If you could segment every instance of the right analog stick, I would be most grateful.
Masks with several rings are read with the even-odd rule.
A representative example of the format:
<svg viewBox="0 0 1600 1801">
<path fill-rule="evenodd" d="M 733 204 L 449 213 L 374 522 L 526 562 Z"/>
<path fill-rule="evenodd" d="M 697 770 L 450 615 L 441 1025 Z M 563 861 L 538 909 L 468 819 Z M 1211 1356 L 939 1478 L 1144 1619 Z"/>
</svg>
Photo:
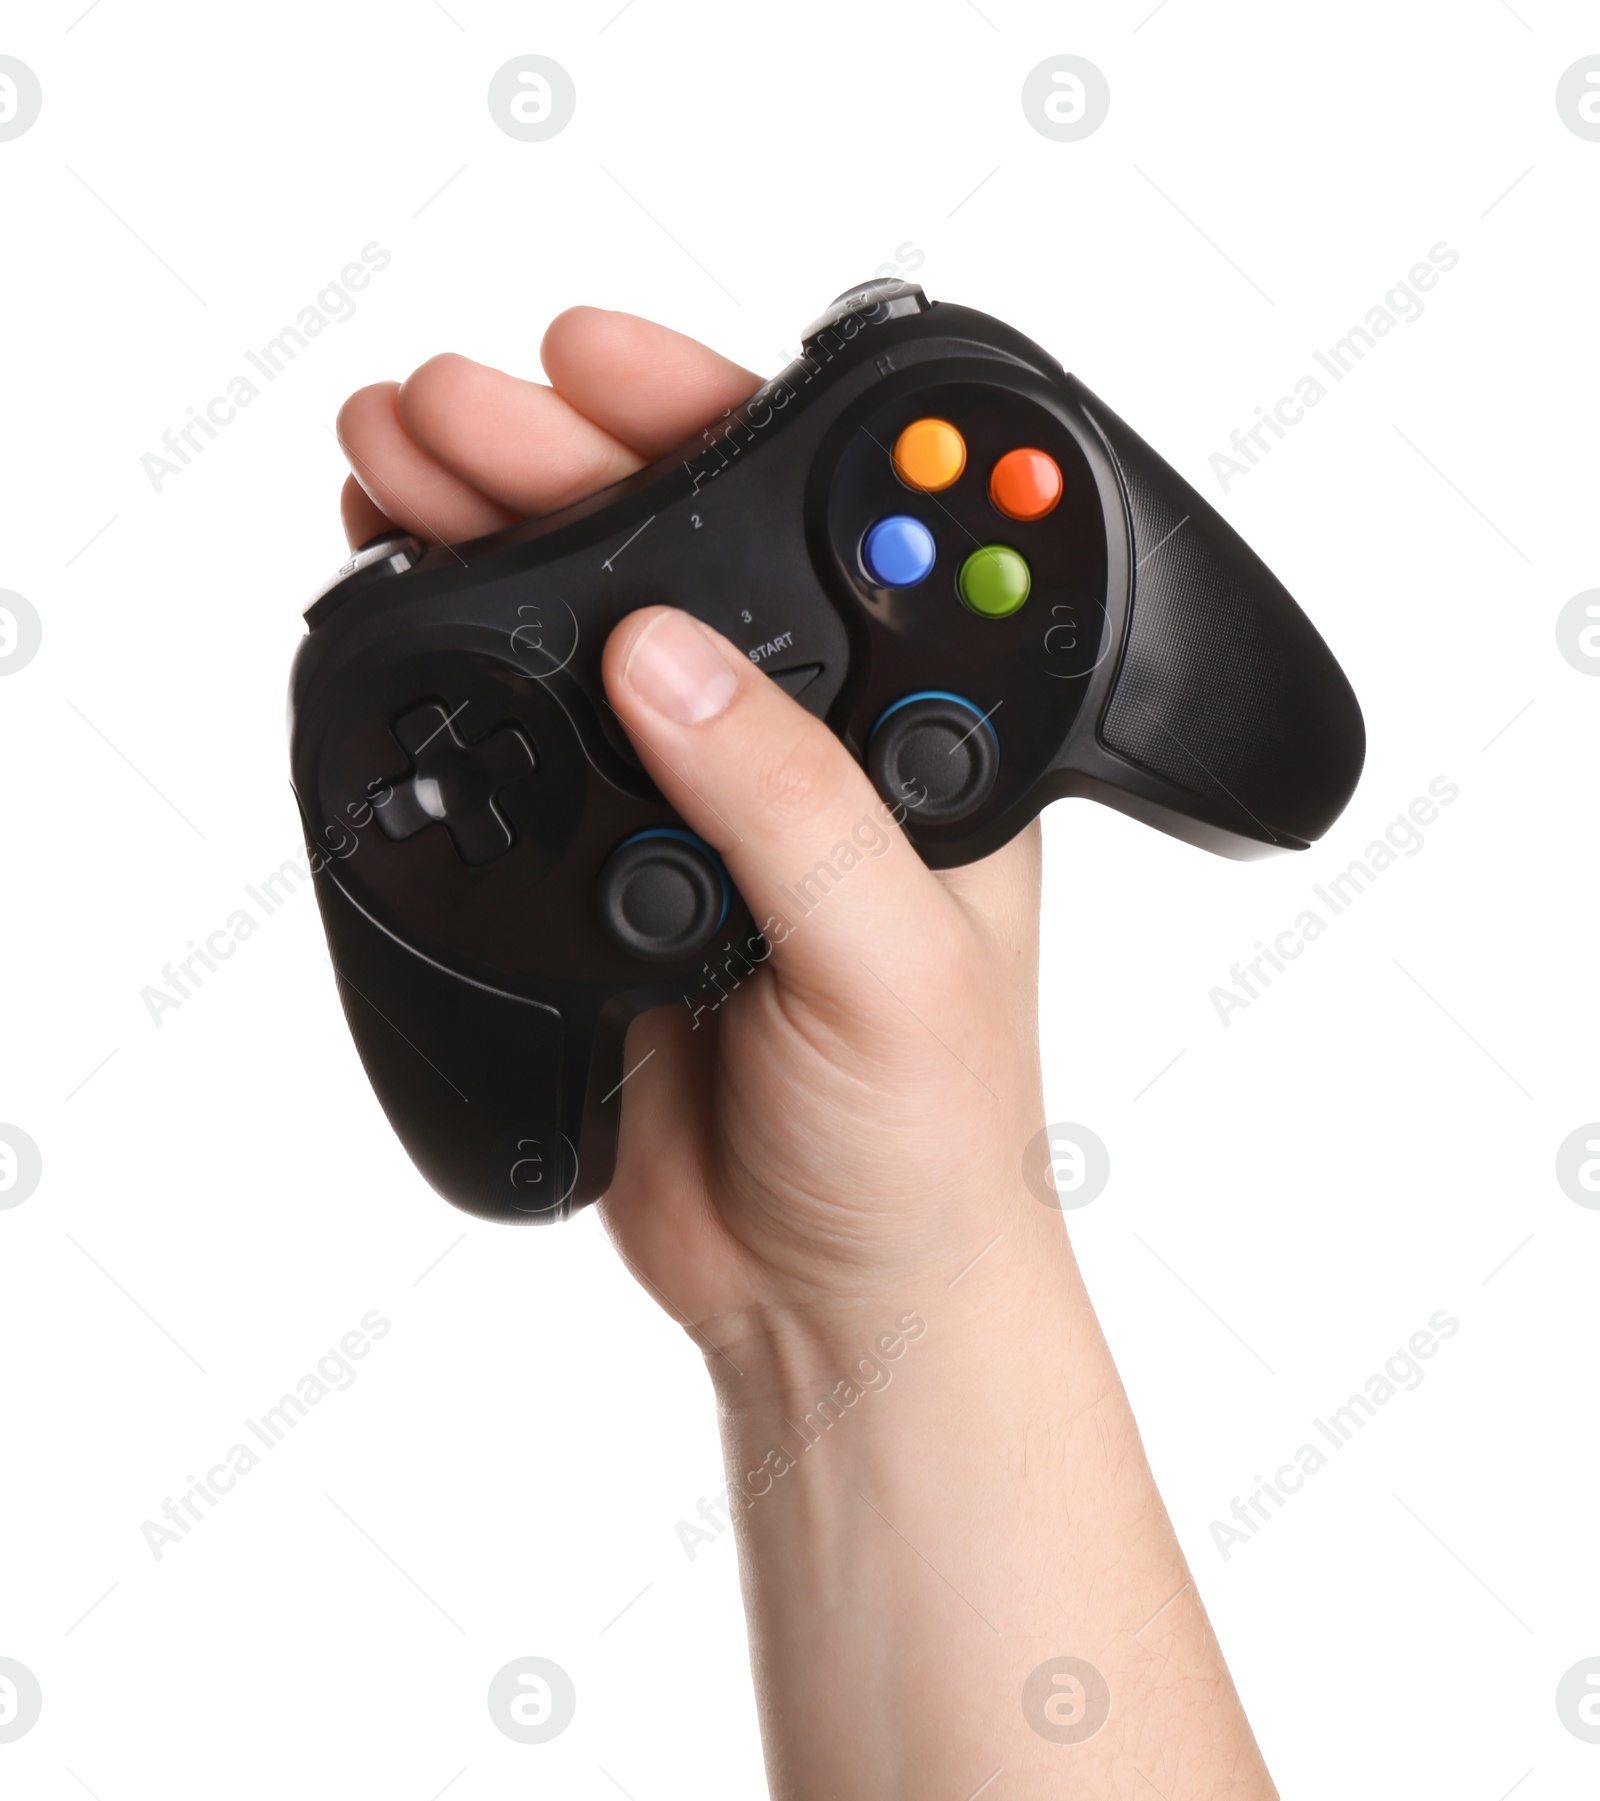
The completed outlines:
<svg viewBox="0 0 1600 1801">
<path fill-rule="evenodd" d="M 880 718 L 868 742 L 867 770 L 881 796 L 892 805 L 906 807 L 908 821 L 944 824 L 967 818 L 987 801 L 998 775 L 1000 757 L 997 736 L 985 716 L 973 705 L 957 695 L 933 691 L 912 695 L 888 709 Z"/>
</svg>

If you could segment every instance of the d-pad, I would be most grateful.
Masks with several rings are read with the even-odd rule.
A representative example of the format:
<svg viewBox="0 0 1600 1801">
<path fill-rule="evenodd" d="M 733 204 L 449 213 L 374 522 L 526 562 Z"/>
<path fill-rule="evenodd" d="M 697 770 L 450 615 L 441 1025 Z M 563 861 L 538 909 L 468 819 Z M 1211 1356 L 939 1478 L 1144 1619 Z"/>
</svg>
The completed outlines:
<svg viewBox="0 0 1600 1801">
<path fill-rule="evenodd" d="M 470 865 L 487 863 L 510 849 L 515 837 L 494 803 L 498 792 L 533 773 L 538 763 L 533 750 L 520 731 L 506 724 L 476 743 L 466 744 L 455 729 L 462 707 L 450 714 L 440 703 L 427 702 L 412 709 L 395 722 L 392 732 L 412 761 L 411 771 L 390 780 L 391 797 L 373 810 L 384 832 L 391 840 L 404 841 L 436 823 L 443 823 L 461 860 Z"/>
</svg>

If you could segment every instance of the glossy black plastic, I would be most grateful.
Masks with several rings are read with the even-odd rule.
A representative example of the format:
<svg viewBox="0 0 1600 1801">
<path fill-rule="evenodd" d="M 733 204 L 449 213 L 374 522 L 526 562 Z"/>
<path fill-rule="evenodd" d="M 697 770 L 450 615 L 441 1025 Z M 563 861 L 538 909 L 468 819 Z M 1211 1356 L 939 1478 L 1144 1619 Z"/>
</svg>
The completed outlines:
<svg viewBox="0 0 1600 1801">
<path fill-rule="evenodd" d="M 677 453 L 573 507 L 469 544 L 426 551 L 409 539 L 364 551 L 313 604 L 291 681 L 291 767 L 347 1017 L 368 1074 L 389 1118 L 426 1178 L 453 1203 L 495 1219 L 559 1218 L 605 1191 L 614 1163 L 626 1025 L 644 1007 L 711 1003 L 718 969 L 759 963 L 767 946 L 736 892 L 709 940 L 711 876 L 691 859 L 641 896 L 644 939 L 616 911 L 642 833 L 683 834 L 601 698 L 599 656 L 609 630 L 634 607 L 661 602 L 694 611 L 741 647 L 868 764 L 928 864 L 951 867 L 997 850 L 1053 798 L 1086 795 L 1208 849 L 1239 857 L 1302 848 L 1326 831 L 1354 791 L 1365 749 L 1360 708 L 1333 656 L 1291 597 L 1220 516 L 1105 406 L 1038 347 L 990 316 L 927 299 L 905 283 L 872 283 L 843 297 L 807 333 L 800 359 Z M 916 695 L 951 696 L 979 722 L 953 805 L 918 790 L 915 749 L 869 757 L 875 727 Z M 986 486 L 997 457 L 1021 445 L 1046 450 L 1064 471 L 1063 499 L 1045 519 L 1019 523 L 997 512 Z M 889 455 L 902 427 L 929 414 L 956 423 L 969 449 L 961 479 L 936 495 L 907 488 Z M 913 589 L 877 587 L 860 557 L 864 533 L 887 513 L 912 513 L 934 532 L 936 563 Z M 1028 601 L 1008 618 L 981 618 L 958 598 L 960 563 L 983 543 L 1016 549 L 1033 575 Z M 673 908 L 693 949 L 671 955 Z"/>
</svg>

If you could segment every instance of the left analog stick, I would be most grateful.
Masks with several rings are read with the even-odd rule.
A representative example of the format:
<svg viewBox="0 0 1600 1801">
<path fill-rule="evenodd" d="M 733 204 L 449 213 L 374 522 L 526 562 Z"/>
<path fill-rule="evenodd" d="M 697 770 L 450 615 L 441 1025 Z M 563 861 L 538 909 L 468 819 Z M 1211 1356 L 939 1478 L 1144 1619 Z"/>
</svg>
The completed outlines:
<svg viewBox="0 0 1600 1801">
<path fill-rule="evenodd" d="M 663 829 L 640 834 L 616 847 L 602 870 L 597 888 L 601 922 L 614 942 L 627 953 L 647 961 L 669 961 L 700 950 L 719 928 L 728 909 L 729 883 L 715 852 L 687 832 Z"/>
</svg>

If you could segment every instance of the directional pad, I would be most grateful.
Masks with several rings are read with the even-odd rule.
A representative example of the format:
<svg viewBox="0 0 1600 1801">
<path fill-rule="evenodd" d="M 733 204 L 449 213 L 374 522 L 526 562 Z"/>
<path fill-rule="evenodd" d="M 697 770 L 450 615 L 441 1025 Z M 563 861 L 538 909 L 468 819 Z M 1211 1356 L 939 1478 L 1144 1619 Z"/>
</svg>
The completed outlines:
<svg viewBox="0 0 1600 1801">
<path fill-rule="evenodd" d="M 538 765 L 534 752 L 520 730 L 505 724 L 478 742 L 467 744 L 456 730 L 463 707 L 452 713 L 435 701 L 414 707 L 393 725 L 393 734 L 413 761 L 411 771 L 390 781 L 391 798 L 374 812 L 388 838 L 404 842 L 437 822 L 443 824 L 463 862 L 473 866 L 489 862 L 510 849 L 515 836 L 494 802 L 500 791 L 533 773 Z"/>
</svg>

